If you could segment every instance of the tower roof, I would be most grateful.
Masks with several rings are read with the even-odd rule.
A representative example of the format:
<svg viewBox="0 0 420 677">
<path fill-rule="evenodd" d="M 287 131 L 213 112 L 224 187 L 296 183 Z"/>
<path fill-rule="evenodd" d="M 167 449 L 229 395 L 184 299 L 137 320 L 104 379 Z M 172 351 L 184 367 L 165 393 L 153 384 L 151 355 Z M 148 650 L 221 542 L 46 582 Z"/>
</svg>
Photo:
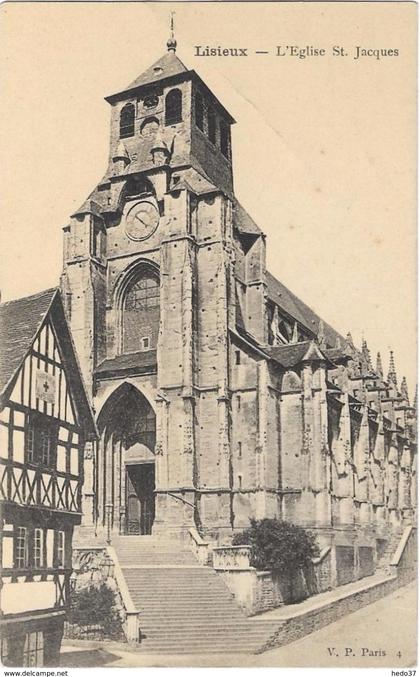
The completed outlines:
<svg viewBox="0 0 420 677">
<path fill-rule="evenodd" d="M 210 95 L 213 101 L 220 109 L 230 123 L 235 123 L 234 119 L 215 95 L 194 70 L 189 70 L 183 63 L 171 48 L 159 59 L 142 73 L 132 82 L 126 88 L 104 98 L 107 102 L 112 104 L 117 101 L 126 99 L 137 94 L 145 87 L 161 82 L 173 79 L 174 84 L 189 78 L 198 83 L 204 93 Z"/>
<path fill-rule="evenodd" d="M 155 83 L 161 80 L 189 72 L 177 55 L 173 52 L 168 51 L 159 59 L 142 73 L 132 82 L 119 93 L 125 92 L 129 92 L 147 84 Z"/>
</svg>

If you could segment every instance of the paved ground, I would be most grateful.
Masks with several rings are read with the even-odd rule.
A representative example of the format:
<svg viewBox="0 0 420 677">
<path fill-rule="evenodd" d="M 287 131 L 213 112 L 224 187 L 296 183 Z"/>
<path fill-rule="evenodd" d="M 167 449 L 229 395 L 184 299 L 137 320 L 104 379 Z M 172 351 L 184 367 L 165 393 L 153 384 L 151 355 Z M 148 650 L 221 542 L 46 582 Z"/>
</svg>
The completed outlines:
<svg viewBox="0 0 420 677">
<path fill-rule="evenodd" d="M 102 644 L 101 648 L 84 649 L 79 646 L 63 646 L 61 664 L 66 667 L 127 667 L 146 666 L 150 667 L 207 666 L 230 667 L 234 666 L 309 667 L 407 667 L 417 665 L 417 621 L 416 617 L 417 595 L 416 585 L 412 583 L 388 596 L 341 619 L 295 642 L 258 656 L 244 655 L 214 656 L 152 656 L 126 650 L 122 644 Z"/>
</svg>

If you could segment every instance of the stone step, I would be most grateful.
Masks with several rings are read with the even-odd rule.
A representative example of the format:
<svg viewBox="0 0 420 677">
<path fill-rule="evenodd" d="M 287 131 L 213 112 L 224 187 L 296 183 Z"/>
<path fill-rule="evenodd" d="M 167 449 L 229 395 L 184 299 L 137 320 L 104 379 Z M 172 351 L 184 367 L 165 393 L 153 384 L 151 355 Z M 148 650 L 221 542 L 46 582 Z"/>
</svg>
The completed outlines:
<svg viewBox="0 0 420 677">
<path fill-rule="evenodd" d="M 122 538 L 115 541 L 114 545 L 133 603 L 140 613 L 139 622 L 142 635 L 140 649 L 146 653 L 179 653 L 186 654 L 209 653 L 252 653 L 263 646 L 273 629 L 271 625 L 252 623 L 236 603 L 230 590 L 214 570 L 208 567 L 199 566 L 192 552 L 186 550 L 176 542 L 158 543 L 150 537 L 141 537 L 137 540 L 127 543 L 127 539 Z M 177 563 L 185 563 L 185 567 L 177 567 Z"/>
</svg>

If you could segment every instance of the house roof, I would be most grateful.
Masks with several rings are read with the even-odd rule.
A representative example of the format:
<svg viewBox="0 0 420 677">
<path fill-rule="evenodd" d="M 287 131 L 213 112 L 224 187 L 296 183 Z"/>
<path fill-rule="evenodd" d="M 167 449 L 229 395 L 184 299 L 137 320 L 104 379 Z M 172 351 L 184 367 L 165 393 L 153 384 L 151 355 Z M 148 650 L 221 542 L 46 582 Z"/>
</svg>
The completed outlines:
<svg viewBox="0 0 420 677">
<path fill-rule="evenodd" d="M 70 389 L 81 424 L 92 438 L 97 436 L 96 426 L 82 377 L 70 331 L 67 323 L 59 289 L 52 288 L 33 295 L 0 304 L 0 407 L 9 396 L 20 368 L 32 346 L 46 318 L 50 316 L 56 332 L 60 350 Z"/>
<path fill-rule="evenodd" d="M 323 329 L 327 344 L 333 348 L 336 344 L 338 338 L 344 344 L 347 340 L 328 324 L 323 321 L 315 312 L 294 294 L 282 283 L 267 271 L 266 273 L 267 289 L 268 298 L 276 304 L 288 314 L 296 320 L 304 327 L 310 331 L 314 336 L 318 335 L 321 323 L 323 323 Z"/>
<path fill-rule="evenodd" d="M 46 315 L 57 290 L 52 288 L 30 296 L 0 304 L 0 394 L 2 394 L 23 361 Z"/>
</svg>

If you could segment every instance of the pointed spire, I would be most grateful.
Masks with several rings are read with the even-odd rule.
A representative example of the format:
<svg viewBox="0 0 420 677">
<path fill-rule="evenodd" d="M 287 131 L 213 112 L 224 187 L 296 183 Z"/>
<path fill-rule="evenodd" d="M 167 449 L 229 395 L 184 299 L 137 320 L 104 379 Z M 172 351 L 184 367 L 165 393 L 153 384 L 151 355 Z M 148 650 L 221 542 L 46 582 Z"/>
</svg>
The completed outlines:
<svg viewBox="0 0 420 677">
<path fill-rule="evenodd" d="M 394 360 L 394 355 L 392 349 L 390 352 L 390 358 L 388 376 L 388 382 L 397 385 L 397 378 Z"/>
<path fill-rule="evenodd" d="M 170 27 L 170 37 L 167 42 L 167 46 L 168 52 L 170 52 L 175 53 L 176 51 L 177 46 L 177 42 L 174 36 L 174 16 L 175 12 L 173 11 L 171 12 Z"/>
<path fill-rule="evenodd" d="M 369 348 L 368 347 L 367 342 L 365 338 L 363 338 L 362 343 L 362 347 L 361 351 L 365 361 L 369 369 L 372 369 L 371 357 Z"/>
<path fill-rule="evenodd" d="M 377 353 L 376 366 L 376 372 L 382 379 L 383 377 L 383 369 L 381 356 L 380 352 Z"/>
<path fill-rule="evenodd" d="M 401 382 L 400 392 L 403 397 L 405 401 L 406 399 L 406 401 L 409 406 L 409 399 L 408 388 L 406 378 L 404 375 Z"/>
</svg>

